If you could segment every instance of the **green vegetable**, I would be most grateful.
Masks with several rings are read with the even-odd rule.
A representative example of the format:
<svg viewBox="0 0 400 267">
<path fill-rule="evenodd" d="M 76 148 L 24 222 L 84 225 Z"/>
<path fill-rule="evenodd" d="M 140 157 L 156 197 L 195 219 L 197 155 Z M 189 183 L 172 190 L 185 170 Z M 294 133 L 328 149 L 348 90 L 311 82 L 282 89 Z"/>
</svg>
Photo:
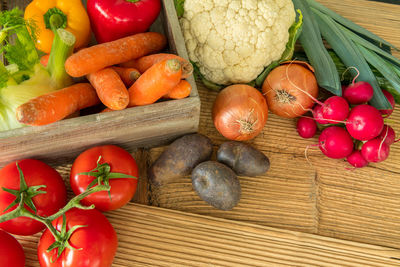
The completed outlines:
<svg viewBox="0 0 400 267">
<path fill-rule="evenodd" d="M 0 13 L 0 41 L 4 45 L 1 50 L 3 57 L 11 64 L 6 66 L 0 61 L 0 131 L 17 128 L 23 126 L 16 120 L 15 111 L 18 106 L 37 96 L 65 87 L 72 84 L 72 80 L 65 71 L 64 66 L 65 60 L 72 52 L 75 41 L 74 35 L 63 29 L 57 29 L 51 51 L 48 65 L 45 69 L 39 62 L 39 55 L 35 47 L 35 40 L 36 26 L 30 21 L 28 22 L 23 19 L 23 12 L 17 8 L 11 10 L 7 10 Z"/>
<path fill-rule="evenodd" d="M 320 30 L 308 3 L 302 0 L 293 0 L 294 4 L 296 8 L 300 9 L 304 16 L 303 23 L 303 29 L 299 39 L 308 58 L 315 71 L 315 75 L 319 85 L 336 95 L 341 95 L 341 86 L 339 77 L 333 61 L 329 55 L 323 43 Z"/>
<path fill-rule="evenodd" d="M 382 48 L 386 47 L 385 46 L 394 48 L 398 50 L 396 47 L 385 40 L 376 35 L 362 27 L 343 17 L 314 0 L 306 0 L 307 3 L 315 10 L 317 10 L 327 15 L 332 18 L 337 22 L 356 33 L 362 36 L 374 41 L 374 43 L 378 45 Z"/>
<path fill-rule="evenodd" d="M 175 7 L 177 14 L 178 18 L 182 17 L 184 12 L 184 1 L 186 0 L 174 0 Z"/>
<path fill-rule="evenodd" d="M 390 109 L 390 104 L 383 94 L 375 77 L 367 62 L 358 48 L 344 33 L 337 25 L 332 18 L 316 10 L 314 13 L 324 39 L 329 43 L 347 67 L 356 67 L 360 73 L 358 80 L 370 83 L 374 90 L 374 95 L 370 102 L 374 106 L 381 109 Z"/>
<path fill-rule="evenodd" d="M 301 10 L 297 9 L 297 13 L 298 13 L 296 21 L 295 21 L 289 29 L 289 40 L 287 44 L 286 43 L 286 48 L 280 60 L 276 61 L 273 61 L 270 65 L 266 67 L 262 73 L 256 78 L 255 83 L 256 87 L 261 87 L 264 81 L 270 72 L 281 63 L 285 61 L 290 60 L 292 59 L 295 48 L 295 46 L 296 42 L 301 34 L 303 25 L 303 16 L 301 12 Z"/>
</svg>

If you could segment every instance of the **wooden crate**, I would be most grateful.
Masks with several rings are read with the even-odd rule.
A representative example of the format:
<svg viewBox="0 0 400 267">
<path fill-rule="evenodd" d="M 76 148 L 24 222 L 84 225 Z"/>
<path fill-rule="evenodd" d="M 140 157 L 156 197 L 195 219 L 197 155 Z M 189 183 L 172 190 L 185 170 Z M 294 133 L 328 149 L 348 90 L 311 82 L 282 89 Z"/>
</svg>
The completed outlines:
<svg viewBox="0 0 400 267">
<path fill-rule="evenodd" d="M 131 108 L 125 110 L 84 116 L 63 120 L 49 125 L 37 127 L 25 127 L 4 132 L 0 132 L 0 167 L 14 160 L 32 157 L 48 161 L 62 161 L 75 156 L 88 147 L 100 144 L 116 144 L 130 151 L 138 147 L 150 147 L 165 144 L 179 136 L 188 133 L 196 132 L 198 128 L 200 112 L 200 101 L 193 77 L 188 77 L 193 89 L 190 97 L 180 100 L 173 100 L 156 103 L 151 105 Z M 170 51 L 179 55 L 184 58 L 188 58 L 181 30 L 172 0 L 162 0 L 163 6 L 161 14 L 152 27 L 152 30 L 164 33 L 168 38 Z M 2 6 L 9 9 L 17 6 L 22 8 L 31 1 L 23 0 L 2 0 Z"/>
</svg>

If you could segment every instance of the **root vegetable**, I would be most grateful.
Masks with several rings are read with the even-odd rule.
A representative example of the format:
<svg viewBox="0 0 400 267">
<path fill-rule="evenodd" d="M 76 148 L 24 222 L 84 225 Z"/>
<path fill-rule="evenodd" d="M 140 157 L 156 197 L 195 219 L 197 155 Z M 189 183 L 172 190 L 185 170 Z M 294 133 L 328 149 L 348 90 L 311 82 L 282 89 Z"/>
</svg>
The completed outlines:
<svg viewBox="0 0 400 267">
<path fill-rule="evenodd" d="M 364 167 L 368 165 L 368 161 L 362 156 L 361 151 L 357 150 L 355 150 L 346 158 L 349 164 L 356 168 L 360 168 Z"/>
<path fill-rule="evenodd" d="M 148 173 L 148 177 L 151 183 L 158 186 L 159 185 L 166 184 L 191 173 L 194 167 L 200 163 L 209 159 L 212 153 L 212 141 L 206 136 L 199 134 L 189 134 L 191 135 L 186 135 L 176 140 L 171 144 L 168 147 L 152 165 L 149 169 Z"/>
<path fill-rule="evenodd" d="M 367 82 L 362 81 L 354 83 L 353 83 L 343 89 L 343 97 L 351 104 L 356 104 L 356 105 L 365 103 L 371 100 L 373 96 L 373 87 Z"/>
<path fill-rule="evenodd" d="M 321 108 L 322 118 L 330 123 L 337 123 L 344 122 L 344 120 L 348 117 L 349 111 L 349 105 L 347 101 L 342 97 L 338 96 L 332 96 L 323 102 L 323 104 Z"/>
<path fill-rule="evenodd" d="M 385 116 L 386 118 L 390 116 L 393 112 L 395 107 L 395 101 L 393 95 L 389 92 L 383 89 L 382 90 L 383 93 L 390 103 L 392 107 L 392 109 L 384 110 L 380 110 L 381 114 Z"/>
<path fill-rule="evenodd" d="M 360 105 L 353 108 L 350 112 L 346 125 L 347 130 L 352 137 L 358 140 L 365 141 L 370 140 L 378 136 L 382 131 L 384 124 L 384 122 L 380 112 L 372 106 L 368 105 Z"/>
<path fill-rule="evenodd" d="M 232 210 L 238 203 L 241 196 L 241 189 L 239 181 L 234 171 L 222 163 L 211 161 L 207 161 L 196 166 L 192 173 L 192 184 L 194 189 L 202 199 L 214 207 L 223 210 Z"/>
<path fill-rule="evenodd" d="M 378 137 L 379 138 L 382 140 L 384 140 L 385 143 L 390 146 L 391 145 L 397 140 L 394 139 L 396 138 L 395 133 L 395 132 L 392 127 L 389 126 L 385 124 L 382 131 Z"/>
<path fill-rule="evenodd" d="M 212 116 L 214 124 L 217 130 L 227 139 L 239 141 L 252 139 L 261 132 L 268 118 L 268 107 L 264 98 L 260 92 L 253 87 L 243 84 L 237 84 L 226 87 L 219 93 L 214 103 L 212 111 Z"/>
<path fill-rule="evenodd" d="M 363 145 L 361 151 L 362 156 L 369 162 L 373 162 L 376 163 L 384 161 L 389 156 L 390 148 L 384 141 L 378 138 L 370 140 Z"/>
<path fill-rule="evenodd" d="M 340 127 L 336 126 L 332 126 L 323 130 L 319 138 L 319 147 L 322 152 L 330 158 L 338 159 L 347 157 L 352 153 L 353 149 L 353 142 L 351 137 L 348 132 L 344 129 Z"/>
<path fill-rule="evenodd" d="M 230 167 L 237 175 L 252 176 L 256 176 L 261 175 L 265 173 L 269 170 L 270 166 L 270 162 L 268 158 L 262 152 L 251 146 L 245 143 L 234 141 L 230 141 L 222 144 L 219 148 L 217 152 L 217 160 L 222 163 Z"/>
<path fill-rule="evenodd" d="M 301 136 L 303 138 L 310 138 L 314 137 L 317 131 L 317 126 L 316 122 L 313 118 L 307 117 L 302 117 L 298 119 L 297 124 L 297 131 L 300 137 Z"/>
<path fill-rule="evenodd" d="M 275 114 L 282 117 L 290 118 L 299 117 L 308 111 L 313 105 L 318 94 L 318 87 L 316 79 L 312 71 L 304 66 L 300 64 L 291 63 L 291 64 L 282 65 L 272 70 L 265 80 L 262 87 L 262 92 L 266 98 L 269 109 Z"/>
</svg>

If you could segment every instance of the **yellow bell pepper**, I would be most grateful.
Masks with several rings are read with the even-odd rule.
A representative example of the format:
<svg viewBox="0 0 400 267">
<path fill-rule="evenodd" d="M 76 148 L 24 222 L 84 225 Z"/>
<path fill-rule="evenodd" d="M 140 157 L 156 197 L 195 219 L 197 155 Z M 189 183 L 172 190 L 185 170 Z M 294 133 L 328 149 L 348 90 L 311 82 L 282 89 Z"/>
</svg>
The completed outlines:
<svg viewBox="0 0 400 267">
<path fill-rule="evenodd" d="M 37 49 L 49 54 L 50 52 L 54 36 L 53 31 L 59 28 L 64 28 L 73 34 L 76 38 L 75 49 L 87 46 L 90 39 L 90 23 L 89 18 L 81 0 L 34 0 L 25 8 L 24 18 L 28 20 L 31 19 L 35 21 L 38 29 L 36 45 Z"/>
</svg>

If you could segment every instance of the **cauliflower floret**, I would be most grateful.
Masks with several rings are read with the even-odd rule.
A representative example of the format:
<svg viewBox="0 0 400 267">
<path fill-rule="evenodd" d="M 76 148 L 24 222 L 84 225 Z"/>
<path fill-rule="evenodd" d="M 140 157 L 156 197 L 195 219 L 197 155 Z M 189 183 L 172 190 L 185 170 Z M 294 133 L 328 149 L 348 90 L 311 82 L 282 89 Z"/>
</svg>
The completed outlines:
<svg viewBox="0 0 400 267">
<path fill-rule="evenodd" d="M 207 80 L 219 84 L 246 83 L 255 79 L 271 62 L 279 59 L 284 51 L 289 38 L 288 30 L 295 20 L 295 13 L 293 4 L 291 0 L 185 0 L 184 7 L 185 12 L 180 20 L 186 45 L 190 59 L 198 64 L 200 71 Z"/>
</svg>

